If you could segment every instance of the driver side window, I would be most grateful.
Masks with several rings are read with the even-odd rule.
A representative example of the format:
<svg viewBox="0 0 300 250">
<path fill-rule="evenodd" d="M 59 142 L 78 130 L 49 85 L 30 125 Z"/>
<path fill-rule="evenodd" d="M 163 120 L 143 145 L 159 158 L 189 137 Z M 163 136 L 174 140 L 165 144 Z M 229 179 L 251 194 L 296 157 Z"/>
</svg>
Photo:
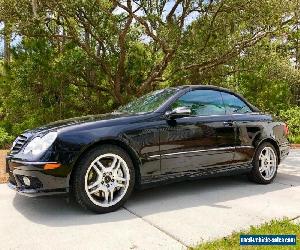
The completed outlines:
<svg viewBox="0 0 300 250">
<path fill-rule="evenodd" d="M 221 115 L 225 115 L 225 109 L 223 103 L 222 97 L 220 92 L 213 90 L 194 90 L 185 94 L 178 99 L 173 103 L 171 107 L 173 111 L 176 107 L 187 107 L 191 109 L 191 114 L 195 116 Z"/>
</svg>

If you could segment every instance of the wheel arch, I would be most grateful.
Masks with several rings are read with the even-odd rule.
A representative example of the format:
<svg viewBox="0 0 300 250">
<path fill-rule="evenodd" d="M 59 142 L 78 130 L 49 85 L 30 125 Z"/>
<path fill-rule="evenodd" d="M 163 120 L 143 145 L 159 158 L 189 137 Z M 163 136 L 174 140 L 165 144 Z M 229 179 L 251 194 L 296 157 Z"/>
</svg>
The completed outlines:
<svg viewBox="0 0 300 250">
<path fill-rule="evenodd" d="M 90 145 L 83 150 L 77 158 L 73 164 L 73 166 L 71 172 L 69 176 L 69 181 L 68 179 L 69 186 L 71 189 L 73 179 L 74 177 L 75 170 L 78 164 L 78 163 L 87 152 L 99 146 L 106 145 L 114 145 L 119 147 L 123 149 L 130 157 L 133 163 L 135 169 L 135 173 L 136 185 L 140 185 L 141 177 L 140 172 L 141 162 L 136 151 L 124 142 L 120 140 L 116 139 L 106 139 L 104 140 L 98 141 Z"/>
<path fill-rule="evenodd" d="M 254 144 L 255 144 L 255 154 L 259 146 L 263 143 L 267 142 L 273 145 L 276 151 L 276 152 L 278 159 L 278 164 L 280 164 L 280 150 L 278 144 L 275 139 L 271 138 L 265 138 L 261 140 L 256 140 Z"/>
</svg>

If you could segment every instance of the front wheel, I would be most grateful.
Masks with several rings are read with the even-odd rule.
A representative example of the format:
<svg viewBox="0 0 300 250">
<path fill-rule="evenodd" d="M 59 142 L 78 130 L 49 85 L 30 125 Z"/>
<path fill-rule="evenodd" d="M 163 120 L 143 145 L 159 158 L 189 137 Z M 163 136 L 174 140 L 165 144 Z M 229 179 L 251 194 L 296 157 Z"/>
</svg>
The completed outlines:
<svg viewBox="0 0 300 250">
<path fill-rule="evenodd" d="M 103 145 L 88 152 L 80 161 L 76 168 L 73 183 L 73 188 L 75 197 L 78 203 L 83 207 L 98 213 L 105 213 L 114 211 L 123 205 L 132 192 L 135 182 L 135 172 L 133 164 L 130 157 L 123 149 L 113 145 Z"/>
<path fill-rule="evenodd" d="M 253 167 L 251 171 L 248 176 L 250 180 L 260 184 L 268 184 L 272 182 L 276 176 L 278 167 L 278 156 L 276 150 L 272 144 L 267 142 L 265 142 L 260 145 L 257 150 L 254 157 L 253 162 Z"/>
</svg>

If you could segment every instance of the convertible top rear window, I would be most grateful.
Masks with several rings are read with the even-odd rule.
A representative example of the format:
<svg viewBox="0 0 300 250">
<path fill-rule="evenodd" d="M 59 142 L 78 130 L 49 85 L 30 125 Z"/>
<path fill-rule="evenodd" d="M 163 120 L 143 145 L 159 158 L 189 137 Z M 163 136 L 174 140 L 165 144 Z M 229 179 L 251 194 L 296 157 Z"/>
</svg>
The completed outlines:
<svg viewBox="0 0 300 250">
<path fill-rule="evenodd" d="M 222 96 L 224 103 L 224 105 L 228 114 L 240 114 L 253 112 L 249 106 L 239 98 L 236 96 L 235 95 L 224 92 L 222 92 Z"/>
</svg>

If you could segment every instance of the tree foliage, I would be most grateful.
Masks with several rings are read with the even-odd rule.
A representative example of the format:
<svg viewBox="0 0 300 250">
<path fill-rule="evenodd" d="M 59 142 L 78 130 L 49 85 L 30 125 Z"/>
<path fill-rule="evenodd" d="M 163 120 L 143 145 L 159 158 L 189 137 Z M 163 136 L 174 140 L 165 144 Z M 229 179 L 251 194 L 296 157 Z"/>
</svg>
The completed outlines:
<svg viewBox="0 0 300 250">
<path fill-rule="evenodd" d="M 1 66 L 0 87 L 0 126 L 7 135 L 16 135 L 26 129 L 54 120 L 87 114 L 108 112 L 136 97 L 155 89 L 169 86 L 187 84 L 212 84 L 227 87 L 240 92 L 254 104 L 263 110 L 275 114 L 282 114 L 281 110 L 287 110 L 299 104 L 300 100 L 299 49 L 300 28 L 299 19 L 299 1 L 279 0 L 262 1 L 258 0 L 162 0 L 156 1 L 134 0 L 11 0 L 0 0 L 0 17 L 2 38 L 5 44 Z"/>
</svg>

